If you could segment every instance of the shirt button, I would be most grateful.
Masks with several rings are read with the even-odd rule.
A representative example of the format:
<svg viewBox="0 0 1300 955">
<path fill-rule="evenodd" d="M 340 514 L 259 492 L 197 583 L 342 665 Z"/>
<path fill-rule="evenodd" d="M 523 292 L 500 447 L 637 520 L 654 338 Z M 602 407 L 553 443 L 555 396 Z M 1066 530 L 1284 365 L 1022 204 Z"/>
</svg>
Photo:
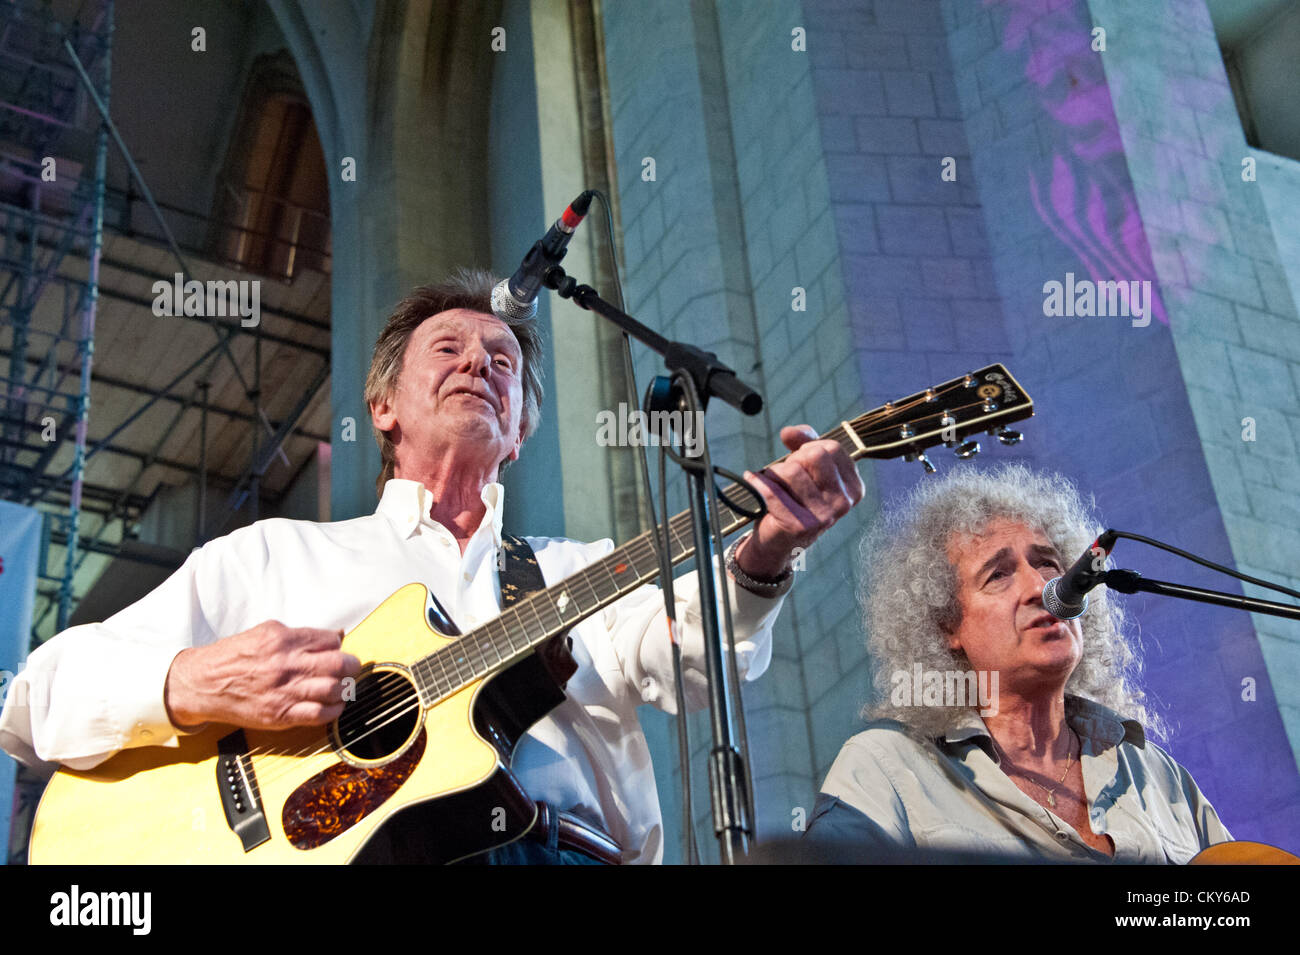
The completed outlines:
<svg viewBox="0 0 1300 955">
<path fill-rule="evenodd" d="M 150 739 L 153 737 L 153 733 L 147 729 L 142 729 L 139 734 L 141 738 L 146 739 Z"/>
<path fill-rule="evenodd" d="M 1069 837 L 1067 833 L 1063 830 L 1059 830 L 1054 833 L 1058 841 L 1064 842 L 1067 841 Z"/>
<path fill-rule="evenodd" d="M 463 573 L 463 579 L 467 582 L 473 581 L 472 575 L 468 573 Z"/>
</svg>

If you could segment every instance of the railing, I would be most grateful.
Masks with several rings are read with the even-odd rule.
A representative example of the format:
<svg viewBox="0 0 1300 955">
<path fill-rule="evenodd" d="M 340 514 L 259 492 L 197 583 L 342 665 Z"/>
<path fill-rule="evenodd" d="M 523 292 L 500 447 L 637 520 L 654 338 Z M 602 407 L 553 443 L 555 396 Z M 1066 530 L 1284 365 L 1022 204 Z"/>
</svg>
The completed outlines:
<svg viewBox="0 0 1300 955">
<path fill-rule="evenodd" d="M 278 195 L 225 180 L 222 184 L 222 194 L 227 207 L 234 205 L 237 222 L 214 220 L 214 226 L 221 230 L 227 247 L 234 246 L 229 258 L 236 263 L 290 279 L 295 273 L 300 255 L 310 261 L 312 267 L 327 274 L 330 270 L 330 218 L 327 214 L 293 203 Z M 288 235 L 267 232 L 253 228 L 251 222 L 254 216 L 267 216 L 268 206 L 278 208 L 281 223 L 289 222 Z M 269 244 L 269 253 L 262 255 L 260 263 L 249 263 L 254 254 L 253 245 L 257 240 Z M 304 234 L 322 239 L 319 244 L 303 240 Z"/>
</svg>

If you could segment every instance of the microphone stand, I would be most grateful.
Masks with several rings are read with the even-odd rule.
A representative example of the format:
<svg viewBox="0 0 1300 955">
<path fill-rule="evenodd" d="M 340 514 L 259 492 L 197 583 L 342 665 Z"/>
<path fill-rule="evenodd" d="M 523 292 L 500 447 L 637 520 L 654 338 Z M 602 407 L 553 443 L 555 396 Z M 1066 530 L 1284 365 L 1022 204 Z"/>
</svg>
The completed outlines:
<svg viewBox="0 0 1300 955">
<path fill-rule="evenodd" d="M 1114 569 L 1100 573 L 1098 581 L 1113 590 L 1126 594 L 1132 594 L 1140 591 L 1234 608 L 1286 618 L 1300 620 L 1300 607 L 1254 598 L 1220 592 L 1143 577 L 1135 571 L 1124 569 Z"/>
<path fill-rule="evenodd" d="M 666 367 L 673 373 L 671 388 L 663 389 L 648 412 L 676 407 L 688 412 L 698 406 L 696 454 L 684 447 L 683 456 L 697 466 L 682 465 L 687 484 L 699 587 L 713 746 L 710 754 L 709 777 L 715 831 L 723 864 L 735 864 L 746 855 L 751 832 L 744 761 L 734 742 L 731 695 L 739 689 L 729 686 L 722 651 L 715 582 L 715 558 L 706 486 L 712 479 L 702 466 L 706 444 L 702 416 L 710 396 L 716 396 L 749 416 L 762 409 L 762 397 L 736 378 L 732 369 L 719 362 L 715 354 L 664 337 L 602 299 L 592 287 L 579 284 L 556 263 L 543 274 L 543 284 L 583 308 L 600 315 L 665 358 Z M 679 718 L 684 719 L 684 700 L 678 700 Z M 665 566 L 671 571 L 671 559 Z"/>
</svg>

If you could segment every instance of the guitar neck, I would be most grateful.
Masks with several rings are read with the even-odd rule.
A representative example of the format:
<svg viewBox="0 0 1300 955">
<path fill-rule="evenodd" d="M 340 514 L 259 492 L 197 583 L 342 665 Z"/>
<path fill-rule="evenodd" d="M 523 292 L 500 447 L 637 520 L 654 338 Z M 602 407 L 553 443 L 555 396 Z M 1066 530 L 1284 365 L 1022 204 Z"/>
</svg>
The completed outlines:
<svg viewBox="0 0 1300 955">
<path fill-rule="evenodd" d="M 428 706 L 507 666 L 545 642 L 654 579 L 659 575 L 658 542 L 664 540 L 662 531 L 642 533 L 561 582 L 518 601 L 493 620 L 473 630 L 451 644 L 419 660 L 412 668 L 423 703 Z M 999 424 L 1031 416 L 1033 404 L 1001 365 L 996 365 L 886 405 L 832 428 L 821 437 L 835 441 L 855 461 L 865 456 L 890 458 L 923 451 L 927 447 Z M 724 537 L 748 524 L 761 502 L 743 486 L 733 483 L 721 490 L 717 520 Z M 670 564 L 674 566 L 692 557 L 695 552 L 689 509 L 669 520 Z M 990 408 L 989 381 L 996 382 L 1004 401 Z"/>
<path fill-rule="evenodd" d="M 427 706 L 514 662 L 550 638 L 564 632 L 615 601 L 657 578 L 659 571 L 658 549 L 650 532 L 643 532 L 602 558 L 547 589 L 532 594 L 504 610 L 497 618 L 467 633 L 452 644 L 418 661 L 412 668 L 423 701 Z M 670 563 L 675 566 L 694 555 L 690 511 L 683 511 L 669 520 Z M 752 519 L 719 502 L 719 523 L 724 537 L 744 526 Z M 753 496 L 734 483 L 722 492 L 731 500 L 749 501 Z"/>
</svg>

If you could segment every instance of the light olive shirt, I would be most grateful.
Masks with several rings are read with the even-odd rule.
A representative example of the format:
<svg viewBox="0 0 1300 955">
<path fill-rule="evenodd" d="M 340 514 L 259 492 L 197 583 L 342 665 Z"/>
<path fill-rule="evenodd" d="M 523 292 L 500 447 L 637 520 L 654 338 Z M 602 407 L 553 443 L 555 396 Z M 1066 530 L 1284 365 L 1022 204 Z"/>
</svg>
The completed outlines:
<svg viewBox="0 0 1300 955">
<path fill-rule="evenodd" d="M 990 735 L 982 719 L 973 710 L 943 736 L 927 741 L 894 720 L 878 720 L 847 741 L 828 773 L 808 827 L 807 837 L 842 851 L 848 844 L 861 846 L 868 862 L 870 848 L 989 852 L 1016 861 L 1111 861 L 1109 856 L 1086 845 L 1073 827 L 1021 791 L 1001 769 Z M 1185 863 L 1204 848 L 1232 838 L 1188 772 L 1147 738 L 1140 724 L 1086 699 L 1066 696 L 1066 720 L 1082 741 L 1080 759 L 1091 829 L 1113 839 L 1115 863 Z"/>
</svg>

